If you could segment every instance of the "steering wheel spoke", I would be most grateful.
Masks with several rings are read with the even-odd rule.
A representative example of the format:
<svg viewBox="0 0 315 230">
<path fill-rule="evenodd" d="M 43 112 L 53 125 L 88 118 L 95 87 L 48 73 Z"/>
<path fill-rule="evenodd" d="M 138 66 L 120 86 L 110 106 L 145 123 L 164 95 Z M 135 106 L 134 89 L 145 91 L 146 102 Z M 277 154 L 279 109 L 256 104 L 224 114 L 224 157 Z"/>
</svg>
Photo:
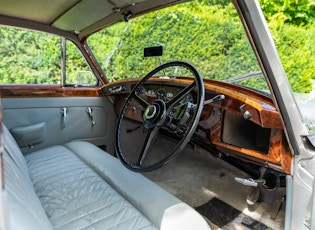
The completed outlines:
<svg viewBox="0 0 315 230">
<path fill-rule="evenodd" d="M 138 164 L 140 167 L 143 166 L 144 161 L 147 155 L 149 150 L 153 143 L 155 138 L 157 137 L 157 132 L 159 131 L 159 127 L 157 125 L 156 127 L 149 129 L 148 130 L 148 134 L 147 132 L 146 138 L 144 142 L 144 144 L 142 148 L 138 162 Z"/>
<path fill-rule="evenodd" d="M 140 95 L 138 95 L 135 91 L 134 96 L 135 94 L 134 98 L 144 109 L 150 104 L 142 98 L 141 99 Z"/>
<path fill-rule="evenodd" d="M 167 109 L 178 103 L 188 94 L 194 89 L 196 84 L 195 83 L 194 81 L 193 83 L 186 87 L 181 91 L 173 98 L 168 102 L 166 103 L 166 107 Z"/>
</svg>

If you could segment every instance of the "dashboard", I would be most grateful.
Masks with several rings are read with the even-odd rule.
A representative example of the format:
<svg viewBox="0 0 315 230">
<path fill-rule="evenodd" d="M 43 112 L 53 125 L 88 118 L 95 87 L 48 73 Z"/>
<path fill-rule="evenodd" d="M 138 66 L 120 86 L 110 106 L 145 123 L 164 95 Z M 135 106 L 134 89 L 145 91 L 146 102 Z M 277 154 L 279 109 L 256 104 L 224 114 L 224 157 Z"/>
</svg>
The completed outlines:
<svg viewBox="0 0 315 230">
<path fill-rule="evenodd" d="M 268 96 L 252 90 L 239 86 L 227 83 L 209 80 L 205 80 L 205 101 L 219 95 L 224 95 L 224 99 L 204 105 L 199 124 L 190 142 L 197 143 L 204 148 L 216 152 L 221 155 L 230 156 L 252 163 L 276 170 L 284 173 L 289 174 L 291 165 L 291 153 L 284 132 L 281 118 L 272 101 Z M 173 98 L 186 86 L 191 83 L 191 79 L 162 79 L 152 80 L 140 89 L 139 96 L 150 103 L 157 99 L 167 102 Z M 116 113 L 119 114 L 124 104 L 126 98 L 137 83 L 137 79 L 133 80 L 127 80 L 112 84 L 107 86 L 103 89 L 106 95 L 110 95 L 113 99 Z M 136 109 L 131 109 L 126 112 L 128 118 L 137 122 L 141 122 L 143 111 Z M 181 100 L 181 104 L 190 102 L 194 103 L 196 96 L 194 90 Z"/>
</svg>

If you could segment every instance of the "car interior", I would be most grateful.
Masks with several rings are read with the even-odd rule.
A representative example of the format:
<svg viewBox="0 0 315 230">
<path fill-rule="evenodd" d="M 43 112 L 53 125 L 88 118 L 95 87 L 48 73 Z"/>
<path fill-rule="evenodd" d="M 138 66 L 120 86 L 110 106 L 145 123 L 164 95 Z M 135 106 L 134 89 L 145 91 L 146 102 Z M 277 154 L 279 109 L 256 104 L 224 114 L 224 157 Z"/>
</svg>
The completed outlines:
<svg viewBox="0 0 315 230">
<path fill-rule="evenodd" d="M 0 30 L 0 39 L 5 41 L 5 36 L 17 28 L 57 35 L 54 46 L 61 55 L 49 68 L 59 68 L 61 81 L 45 83 L 38 75 L 35 81 L 26 83 L 21 79 L 8 84 L 0 82 L 1 102 L 1 176 L 0 229 L 144 229 L 284 229 L 288 213 L 287 197 L 291 196 L 287 189 L 288 177 L 292 171 L 292 146 L 279 105 L 273 94 L 270 82 L 267 77 L 265 90 L 255 89 L 237 82 L 258 77 L 264 78 L 270 70 L 260 52 L 255 26 L 263 32 L 265 23 L 257 16 L 260 11 L 258 1 L 232 0 L 231 6 L 240 19 L 236 24 L 241 27 L 251 50 L 251 55 L 244 55 L 257 64 L 249 66 L 249 74 L 243 75 L 236 71 L 233 78 L 227 75 L 225 79 L 205 78 L 206 72 L 220 71 L 216 61 L 211 60 L 212 65 L 203 70 L 192 57 L 182 60 L 168 58 L 166 41 L 162 44 L 152 43 L 135 51 L 143 63 L 128 67 L 121 64 L 104 70 L 102 66 L 116 54 L 117 47 L 127 43 L 131 35 L 124 33 L 125 40 L 113 42 L 114 48 L 108 48 L 109 59 L 99 61 L 100 52 L 105 56 L 102 47 L 106 47 L 97 36 L 105 28 L 104 35 L 113 36 L 108 28 L 140 18 L 147 14 L 189 2 L 178 0 L 151 1 L 147 0 L 53 0 L 26 0 L 8 1 L 0 0 L 0 24 L 7 30 Z M 23 56 L 27 52 L 15 43 L 3 45 L 9 50 L 2 61 L 8 63 L 4 68 L 12 79 L 20 73 L 19 65 L 22 69 L 22 75 L 34 75 L 33 70 L 47 76 L 56 76 L 54 71 L 41 71 L 40 65 L 31 68 L 29 63 L 39 55 L 36 50 L 33 57 Z M 74 67 L 79 74 L 72 79 L 68 78 L 70 48 L 69 42 L 85 62 L 85 67 L 78 66 Z M 129 68 L 137 72 L 134 77 L 115 79 Z M 9 57 L 16 51 L 23 59 L 22 65 Z M 126 52 L 125 59 L 131 63 L 138 58 Z M 36 47 L 41 46 L 29 40 L 23 47 Z M 238 68 L 237 64 L 230 66 L 231 72 Z M 0 75 L 6 76 L 4 71 L 0 67 Z M 41 56 L 38 60 L 44 62 L 45 57 Z M 39 33 L 38 40 L 45 38 Z M 138 65 L 146 71 L 140 72 Z"/>
</svg>

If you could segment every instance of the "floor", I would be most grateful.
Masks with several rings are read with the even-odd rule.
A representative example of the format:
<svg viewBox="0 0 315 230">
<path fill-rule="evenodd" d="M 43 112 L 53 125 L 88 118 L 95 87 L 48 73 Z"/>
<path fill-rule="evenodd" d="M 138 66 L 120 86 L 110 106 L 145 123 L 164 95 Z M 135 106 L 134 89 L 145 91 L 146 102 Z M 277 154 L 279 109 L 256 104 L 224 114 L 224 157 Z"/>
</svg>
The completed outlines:
<svg viewBox="0 0 315 230">
<path fill-rule="evenodd" d="M 162 168 L 152 172 L 143 174 L 194 208 L 204 216 L 212 229 L 277 229 L 284 229 L 284 211 L 280 210 L 275 219 L 271 219 L 272 205 L 264 202 L 258 202 L 251 206 L 247 205 L 246 199 L 248 191 L 250 187 L 245 186 L 235 182 L 234 177 L 249 178 L 247 174 L 233 166 L 218 158 L 214 157 L 206 151 L 198 147 L 187 147 L 178 157 Z"/>
</svg>

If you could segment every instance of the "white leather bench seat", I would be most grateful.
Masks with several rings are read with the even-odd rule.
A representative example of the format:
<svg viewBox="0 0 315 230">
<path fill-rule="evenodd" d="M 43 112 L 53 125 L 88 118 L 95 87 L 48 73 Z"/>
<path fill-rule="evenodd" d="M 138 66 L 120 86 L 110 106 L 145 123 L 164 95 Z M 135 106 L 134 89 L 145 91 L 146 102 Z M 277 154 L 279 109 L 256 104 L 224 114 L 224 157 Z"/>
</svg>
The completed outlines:
<svg viewBox="0 0 315 230">
<path fill-rule="evenodd" d="M 9 131 L 5 127 L 5 149 L 4 154 L 5 184 L 8 200 L 8 215 L 10 219 L 9 226 L 13 229 L 98 229 L 139 229 L 143 230 L 150 229 L 209 229 L 207 223 L 196 211 L 141 175 L 130 171 L 123 167 L 118 160 L 92 144 L 81 141 L 76 141 L 61 145 L 57 145 L 27 154 L 24 158 Z"/>
<path fill-rule="evenodd" d="M 41 151 L 29 154 L 25 157 L 29 168 L 30 177 L 34 185 L 35 190 L 48 217 L 54 228 L 62 230 L 75 229 L 87 229 L 92 226 L 95 229 L 157 229 L 152 223 L 135 208 L 121 196 L 107 183 L 75 155 L 63 146 L 54 146 Z"/>
</svg>

